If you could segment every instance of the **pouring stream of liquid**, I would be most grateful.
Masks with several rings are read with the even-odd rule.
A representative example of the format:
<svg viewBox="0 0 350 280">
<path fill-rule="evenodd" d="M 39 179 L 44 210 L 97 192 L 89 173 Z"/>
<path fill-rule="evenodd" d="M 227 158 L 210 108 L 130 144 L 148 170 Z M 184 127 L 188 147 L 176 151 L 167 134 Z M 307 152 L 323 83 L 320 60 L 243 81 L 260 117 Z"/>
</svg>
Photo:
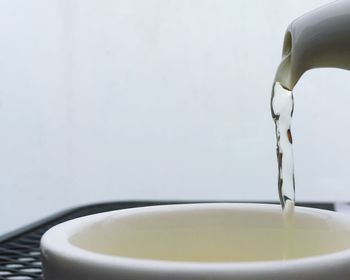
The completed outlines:
<svg viewBox="0 0 350 280">
<path fill-rule="evenodd" d="M 295 189 L 294 166 L 291 126 L 291 121 L 293 113 L 294 103 L 292 91 L 285 88 L 279 83 L 275 82 L 273 86 L 271 102 L 271 109 L 276 129 L 277 150 L 278 172 L 278 188 L 279 196 L 282 208 L 284 209 L 288 200 L 294 204 L 295 200 Z"/>
<path fill-rule="evenodd" d="M 295 254 L 294 247 L 294 222 L 295 188 L 294 163 L 293 152 L 293 143 L 291 129 L 291 123 L 294 107 L 293 92 L 285 88 L 280 83 L 275 82 L 272 89 L 271 106 L 272 115 L 275 123 L 277 146 L 278 176 L 278 191 L 283 213 L 283 219 L 285 226 L 285 248 L 283 258 L 286 259 L 293 257 Z"/>
</svg>

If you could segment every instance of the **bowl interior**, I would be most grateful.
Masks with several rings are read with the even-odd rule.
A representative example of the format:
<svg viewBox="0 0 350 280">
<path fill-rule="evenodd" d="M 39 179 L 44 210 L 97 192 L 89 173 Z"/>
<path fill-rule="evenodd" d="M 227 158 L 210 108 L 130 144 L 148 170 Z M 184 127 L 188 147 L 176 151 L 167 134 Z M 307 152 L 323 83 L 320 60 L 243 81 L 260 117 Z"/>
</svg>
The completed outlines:
<svg viewBox="0 0 350 280">
<path fill-rule="evenodd" d="M 277 207 L 256 207 L 252 206 L 246 207 L 209 207 L 182 207 L 178 206 L 171 209 L 164 207 L 152 207 L 155 209 L 140 210 L 114 214 L 94 223 L 86 225 L 72 235 L 68 242 L 80 248 L 97 253 L 123 257 L 142 259 L 180 261 L 209 262 L 233 262 L 279 260 L 322 255 L 344 250 L 350 248 L 350 234 L 349 222 L 345 223 L 344 219 L 325 211 L 321 212 L 311 210 L 299 209 L 295 212 L 294 226 L 292 230 L 286 230 L 282 219 L 281 210 Z"/>
</svg>

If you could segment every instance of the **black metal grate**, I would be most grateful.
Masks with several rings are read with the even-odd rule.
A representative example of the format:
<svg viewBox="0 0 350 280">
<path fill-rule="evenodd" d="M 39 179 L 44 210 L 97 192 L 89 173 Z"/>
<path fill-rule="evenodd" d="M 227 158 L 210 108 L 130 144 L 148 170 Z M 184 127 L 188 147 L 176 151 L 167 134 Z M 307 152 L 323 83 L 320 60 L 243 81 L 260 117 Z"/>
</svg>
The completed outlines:
<svg viewBox="0 0 350 280">
<path fill-rule="evenodd" d="M 38 230 L 18 238 L 12 241 L 6 242 L 0 245 L 0 279 L 8 279 L 6 280 L 14 279 L 20 280 L 29 279 L 41 279 L 41 267 L 39 247 L 39 241 L 41 236 L 44 231 Z"/>
<path fill-rule="evenodd" d="M 0 280 L 25 280 L 34 279 L 39 280 L 43 279 L 42 274 L 40 251 L 39 247 L 41 236 L 51 227 L 59 223 L 72 219 L 92 214 L 108 211 L 146 206 L 168 204 L 173 204 L 184 203 L 182 202 L 147 202 L 143 201 L 141 202 L 121 202 L 98 204 L 78 208 L 55 215 L 4 237 L 0 238 Z M 334 210 L 333 204 L 329 203 L 323 203 L 319 204 L 311 203 L 303 203 L 302 206 L 304 206 Z"/>
</svg>

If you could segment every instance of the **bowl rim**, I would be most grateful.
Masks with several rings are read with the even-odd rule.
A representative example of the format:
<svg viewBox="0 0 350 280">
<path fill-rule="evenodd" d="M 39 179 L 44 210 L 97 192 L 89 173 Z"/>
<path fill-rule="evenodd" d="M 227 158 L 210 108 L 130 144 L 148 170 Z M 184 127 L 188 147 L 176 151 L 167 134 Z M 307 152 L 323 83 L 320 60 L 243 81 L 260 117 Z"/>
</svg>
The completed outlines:
<svg viewBox="0 0 350 280">
<path fill-rule="evenodd" d="M 280 205 L 273 204 L 251 203 L 216 203 L 199 203 L 159 205 L 133 208 L 110 211 L 86 216 L 67 221 L 50 228 L 43 236 L 40 243 L 41 251 L 44 259 L 53 256 L 72 262 L 85 263 L 92 266 L 109 268 L 133 270 L 172 271 L 190 272 L 199 271 L 203 272 L 208 271 L 228 272 L 237 271 L 264 272 L 288 269 L 294 269 L 300 271 L 307 270 L 311 267 L 318 266 L 326 266 L 338 264 L 350 263 L 350 248 L 327 254 L 306 257 L 294 259 L 242 262 L 205 262 L 165 260 L 145 259 L 121 256 L 109 255 L 92 251 L 76 246 L 69 241 L 70 236 L 77 232 L 83 226 L 87 226 L 112 216 L 114 219 L 128 215 L 134 215 L 138 213 L 166 212 L 169 211 L 209 209 L 230 209 L 255 211 L 261 213 L 262 210 L 269 212 L 273 212 L 280 211 Z M 298 212 L 318 215 L 328 215 L 344 222 L 350 225 L 350 216 L 341 213 L 320 209 L 296 206 Z"/>
</svg>

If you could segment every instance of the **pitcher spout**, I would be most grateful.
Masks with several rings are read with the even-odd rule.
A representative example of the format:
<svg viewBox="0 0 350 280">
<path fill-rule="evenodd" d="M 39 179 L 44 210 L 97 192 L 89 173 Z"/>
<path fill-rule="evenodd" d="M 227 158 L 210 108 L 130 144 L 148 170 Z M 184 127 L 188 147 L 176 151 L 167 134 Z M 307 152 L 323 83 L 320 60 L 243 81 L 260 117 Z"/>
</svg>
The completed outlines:
<svg viewBox="0 0 350 280">
<path fill-rule="evenodd" d="M 276 74 L 275 80 L 287 89 L 292 90 L 295 85 L 303 74 L 308 70 L 315 68 L 322 68 L 327 67 L 340 68 L 350 70 L 350 1 L 346 0 L 343 0 L 334 2 L 301 16 L 291 23 L 287 29 L 284 40 L 282 59 Z"/>
</svg>

